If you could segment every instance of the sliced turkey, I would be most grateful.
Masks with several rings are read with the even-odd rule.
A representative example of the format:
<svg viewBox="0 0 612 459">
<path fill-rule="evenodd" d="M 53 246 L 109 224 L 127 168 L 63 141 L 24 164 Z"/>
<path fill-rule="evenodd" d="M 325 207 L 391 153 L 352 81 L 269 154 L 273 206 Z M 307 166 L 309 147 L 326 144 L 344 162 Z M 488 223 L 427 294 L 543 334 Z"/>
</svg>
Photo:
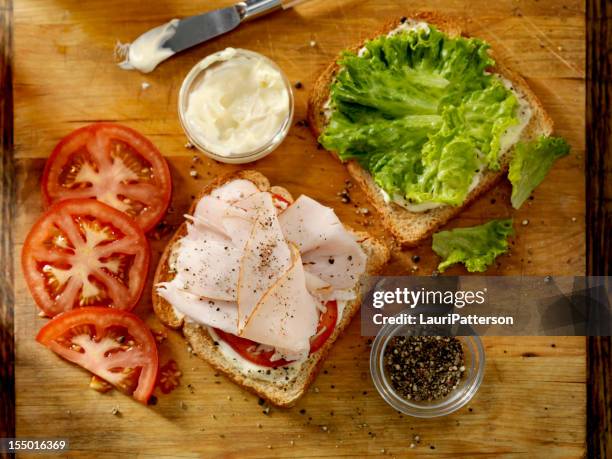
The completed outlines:
<svg viewBox="0 0 612 459">
<path fill-rule="evenodd" d="M 197 296 L 190 292 L 178 288 L 178 284 L 171 282 L 165 282 L 157 285 L 157 291 L 159 295 L 172 305 L 181 317 L 188 317 L 191 321 L 203 324 L 220 329 L 228 333 L 237 334 L 237 310 L 236 303 L 217 300 Z"/>
<path fill-rule="evenodd" d="M 215 300 L 236 301 L 237 295 L 236 287 L 238 282 L 238 267 L 243 253 L 228 241 L 225 242 L 207 238 L 197 240 L 184 238 L 181 242 L 183 249 L 178 251 L 175 268 L 176 272 L 176 278 L 182 290 L 188 291 L 198 296 L 205 297 Z"/>
<path fill-rule="evenodd" d="M 308 355 L 310 348 L 310 339 L 316 332 L 319 316 L 317 308 L 317 303 L 307 290 L 303 266 L 302 266 L 298 249 L 291 245 L 292 265 L 263 296 L 241 330 L 240 336 L 297 354 L 301 357 Z"/>
<path fill-rule="evenodd" d="M 353 288 L 365 269 L 366 261 L 366 255 L 354 238 L 344 227 L 332 209 L 324 206 L 309 197 L 302 195 L 278 217 L 286 239 L 297 245 L 300 250 L 305 269 L 311 274 L 338 290 Z"/>
<path fill-rule="evenodd" d="M 157 290 L 180 314 L 190 320 L 273 347 L 286 358 L 307 355 L 310 347 L 310 337 L 315 336 L 320 312 L 326 300 L 335 299 L 340 301 L 353 299 L 360 275 L 365 271 L 366 256 L 351 234 L 347 232 L 332 210 L 303 195 L 294 203 L 279 209 L 271 193 L 259 191 L 251 181 L 241 179 L 229 182 L 198 201 L 193 216 L 188 216 L 187 234 L 176 243 L 172 258 L 176 275 L 171 281 L 159 284 Z"/>
<path fill-rule="evenodd" d="M 211 192 L 210 196 L 217 198 L 229 203 L 233 203 L 256 193 L 260 192 L 256 185 L 251 181 L 243 179 L 237 179 L 226 183 L 223 185 L 215 189 Z"/>
<path fill-rule="evenodd" d="M 290 249 L 283 235 L 270 193 L 259 193 L 250 197 L 248 203 L 255 216 L 250 237 L 246 244 L 240 264 L 240 270 L 237 289 L 238 315 L 238 330 L 242 330 L 263 295 L 267 293 L 276 282 L 290 267 L 293 261 Z"/>
</svg>

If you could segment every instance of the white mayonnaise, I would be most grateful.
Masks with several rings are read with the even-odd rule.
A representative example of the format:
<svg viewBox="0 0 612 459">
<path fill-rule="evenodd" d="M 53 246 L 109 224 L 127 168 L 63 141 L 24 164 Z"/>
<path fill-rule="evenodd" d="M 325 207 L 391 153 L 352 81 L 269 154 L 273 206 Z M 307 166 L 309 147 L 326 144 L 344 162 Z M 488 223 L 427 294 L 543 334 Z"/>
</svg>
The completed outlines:
<svg viewBox="0 0 612 459">
<path fill-rule="evenodd" d="M 154 70 L 159 63 L 176 53 L 172 49 L 162 46 L 175 34 L 179 19 L 173 19 L 167 23 L 150 30 L 139 37 L 132 44 L 124 44 L 118 43 L 116 49 L 116 55 L 124 59 L 123 61 L 118 64 L 122 69 L 129 70 L 136 69 L 143 73 L 148 73 Z"/>
<path fill-rule="evenodd" d="M 518 91 L 513 85 L 512 81 L 500 76 L 499 77 L 506 88 L 513 92 L 519 104 L 517 111 L 517 115 L 519 122 L 515 125 L 509 127 L 500 139 L 500 148 L 499 157 L 503 157 L 516 143 L 518 143 L 524 130 L 529 123 L 532 117 L 532 109 L 524 94 Z"/>
<path fill-rule="evenodd" d="M 276 66 L 264 56 L 231 48 L 227 48 L 202 60 L 194 69 L 201 72 L 199 81 L 195 81 L 189 90 L 182 119 L 189 135 L 207 151 L 225 157 L 237 156 L 256 151 L 269 144 L 286 125 L 291 110 L 290 91 L 284 77 Z"/>
<path fill-rule="evenodd" d="M 418 213 L 423 212 L 437 208 L 441 207 L 445 204 L 439 202 L 429 201 L 424 202 L 420 203 L 411 203 L 400 195 L 394 195 L 392 201 L 396 204 L 412 212 Z"/>
<path fill-rule="evenodd" d="M 388 33 L 387 36 L 392 36 L 402 32 L 424 31 L 428 35 L 430 31 L 429 25 L 425 22 L 412 19 L 407 19 L 399 24 L 399 25 Z"/>
</svg>

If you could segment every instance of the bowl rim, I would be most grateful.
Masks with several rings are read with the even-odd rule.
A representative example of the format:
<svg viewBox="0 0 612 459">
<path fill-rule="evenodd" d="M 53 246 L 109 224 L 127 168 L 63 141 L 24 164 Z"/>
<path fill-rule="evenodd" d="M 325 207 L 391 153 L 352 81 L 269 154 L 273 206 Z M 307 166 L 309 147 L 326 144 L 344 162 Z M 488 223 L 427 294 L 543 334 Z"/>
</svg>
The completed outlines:
<svg viewBox="0 0 612 459">
<path fill-rule="evenodd" d="M 189 141 L 199 152 L 217 161 L 232 164 L 238 164 L 250 162 L 263 158 L 278 147 L 286 137 L 292 124 L 295 110 L 295 104 L 292 86 L 288 78 L 281 68 L 271 59 L 264 55 L 247 49 L 228 47 L 205 56 L 192 67 L 183 80 L 178 95 L 178 111 L 180 124 Z M 201 74 L 207 70 L 210 66 L 203 66 L 203 60 L 222 53 L 230 48 L 235 50 L 235 56 L 244 55 L 261 59 L 273 68 L 278 71 L 281 76 L 288 94 L 289 104 L 288 114 L 276 133 L 265 143 L 256 149 L 248 152 L 229 156 L 224 156 L 207 149 L 191 132 L 185 117 L 188 104 L 188 99 L 193 84 Z"/>
<path fill-rule="evenodd" d="M 462 389 L 458 389 L 438 401 L 422 403 L 410 401 L 398 394 L 391 385 L 386 376 L 383 358 L 386 347 L 391 338 L 397 335 L 406 325 L 386 324 L 377 334 L 372 345 L 370 356 L 370 371 L 373 382 L 380 395 L 390 406 L 406 415 L 421 418 L 430 418 L 444 416 L 452 413 L 464 406 L 474 397 L 481 385 L 484 378 L 486 360 L 483 343 L 479 336 L 475 335 L 469 336 L 454 336 L 462 342 L 464 353 L 470 354 L 469 360 L 473 376 L 468 379 Z"/>
</svg>

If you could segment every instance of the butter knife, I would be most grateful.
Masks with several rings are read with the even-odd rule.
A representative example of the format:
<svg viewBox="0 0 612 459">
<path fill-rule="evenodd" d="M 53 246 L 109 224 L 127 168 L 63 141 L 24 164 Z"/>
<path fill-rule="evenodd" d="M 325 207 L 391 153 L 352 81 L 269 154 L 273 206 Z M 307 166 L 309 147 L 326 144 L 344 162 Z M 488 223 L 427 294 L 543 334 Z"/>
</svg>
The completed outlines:
<svg viewBox="0 0 612 459">
<path fill-rule="evenodd" d="M 275 11 L 289 9 L 307 0 L 247 0 L 232 6 L 181 19 L 173 19 L 167 23 L 145 32 L 130 44 L 118 44 L 116 53 L 122 61 L 118 64 L 122 69 L 135 69 L 145 73 L 152 71 L 158 64 L 175 54 L 235 29 L 243 22 L 254 19 Z"/>
</svg>

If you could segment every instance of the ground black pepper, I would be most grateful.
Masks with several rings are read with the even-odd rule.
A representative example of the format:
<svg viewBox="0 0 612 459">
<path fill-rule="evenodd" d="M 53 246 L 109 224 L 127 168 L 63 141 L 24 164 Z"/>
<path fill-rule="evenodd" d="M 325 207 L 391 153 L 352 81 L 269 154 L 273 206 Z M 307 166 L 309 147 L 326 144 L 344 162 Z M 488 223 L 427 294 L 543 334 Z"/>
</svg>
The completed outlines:
<svg viewBox="0 0 612 459">
<path fill-rule="evenodd" d="M 390 340 L 385 349 L 384 360 L 386 372 L 394 389 L 402 396 L 409 400 L 420 401 L 432 401 L 445 397 L 455 388 L 465 372 L 463 348 L 459 340 L 454 337 L 426 336 L 395 336 Z"/>
</svg>

